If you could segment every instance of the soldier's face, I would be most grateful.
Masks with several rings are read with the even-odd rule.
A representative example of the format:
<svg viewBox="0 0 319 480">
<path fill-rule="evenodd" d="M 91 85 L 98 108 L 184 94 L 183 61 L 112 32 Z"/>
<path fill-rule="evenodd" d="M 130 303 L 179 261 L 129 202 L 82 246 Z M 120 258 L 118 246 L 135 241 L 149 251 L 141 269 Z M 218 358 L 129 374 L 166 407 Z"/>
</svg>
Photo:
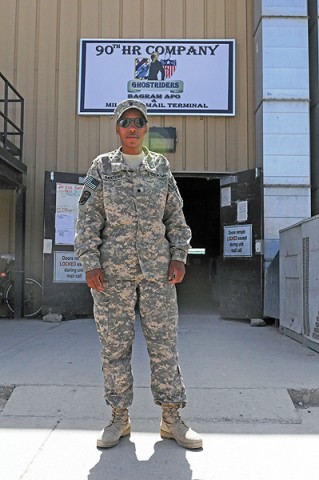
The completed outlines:
<svg viewBox="0 0 319 480">
<path fill-rule="evenodd" d="M 122 127 L 117 124 L 116 127 L 116 132 L 120 137 L 122 145 L 122 149 L 123 153 L 131 154 L 134 155 L 142 153 L 142 148 L 144 137 L 147 131 L 147 124 L 141 128 L 136 127 L 132 121 L 127 128 Z M 144 118 L 142 114 L 138 110 L 132 109 L 128 109 L 121 117 L 121 119 L 127 118 L 128 119 L 140 118 Z"/>
</svg>

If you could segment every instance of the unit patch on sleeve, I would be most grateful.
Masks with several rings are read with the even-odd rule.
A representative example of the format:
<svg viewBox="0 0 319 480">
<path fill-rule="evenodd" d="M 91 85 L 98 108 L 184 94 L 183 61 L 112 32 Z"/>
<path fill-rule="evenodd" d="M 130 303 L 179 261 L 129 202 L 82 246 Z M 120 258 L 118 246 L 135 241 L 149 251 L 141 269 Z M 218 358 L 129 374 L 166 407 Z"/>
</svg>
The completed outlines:
<svg viewBox="0 0 319 480">
<path fill-rule="evenodd" d="M 84 185 L 85 185 L 94 191 L 96 190 L 100 183 L 97 179 L 90 175 L 88 175 L 85 180 Z"/>
<path fill-rule="evenodd" d="M 84 205 L 90 197 L 91 196 L 91 192 L 90 192 L 86 190 L 84 190 L 81 195 L 80 199 L 79 200 L 79 205 Z"/>
</svg>

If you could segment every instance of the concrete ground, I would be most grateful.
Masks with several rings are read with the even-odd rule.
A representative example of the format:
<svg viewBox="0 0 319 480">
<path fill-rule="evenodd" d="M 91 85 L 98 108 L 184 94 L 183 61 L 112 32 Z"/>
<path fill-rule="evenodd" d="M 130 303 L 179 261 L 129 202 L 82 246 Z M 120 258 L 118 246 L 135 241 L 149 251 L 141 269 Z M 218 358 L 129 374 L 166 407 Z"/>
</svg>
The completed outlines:
<svg viewBox="0 0 319 480">
<path fill-rule="evenodd" d="M 113 449 L 99 450 L 95 445 L 97 435 L 110 413 L 103 400 L 103 385 L 99 355 L 100 348 L 93 320 L 87 319 L 49 323 L 38 320 L 0 320 L 0 480 L 162 480 L 233 480 L 304 480 L 307 474 L 313 476 L 318 472 L 319 426 L 318 390 L 319 384 L 319 357 L 317 353 L 283 335 L 274 326 L 252 327 L 246 322 L 221 320 L 217 315 L 182 315 L 180 321 L 179 349 L 181 366 L 187 389 L 189 403 L 182 413 L 186 421 L 203 434 L 204 448 L 198 452 L 182 449 L 172 440 L 162 440 L 159 435 L 160 408 L 153 404 L 149 386 L 149 363 L 144 340 L 137 321 L 133 358 L 133 366 L 135 381 L 134 401 L 131 411 L 133 433 Z M 297 409 L 288 393 L 288 389 L 295 389 Z"/>
</svg>

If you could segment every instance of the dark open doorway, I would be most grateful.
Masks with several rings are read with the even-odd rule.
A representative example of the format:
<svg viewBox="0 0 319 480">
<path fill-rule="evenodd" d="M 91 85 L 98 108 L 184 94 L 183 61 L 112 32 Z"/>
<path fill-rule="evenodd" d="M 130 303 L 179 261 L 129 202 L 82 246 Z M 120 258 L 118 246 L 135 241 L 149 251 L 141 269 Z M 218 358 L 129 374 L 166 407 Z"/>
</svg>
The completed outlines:
<svg viewBox="0 0 319 480">
<path fill-rule="evenodd" d="M 218 284 L 216 276 L 217 257 L 220 251 L 220 189 L 219 178 L 177 177 L 177 183 L 184 202 L 184 212 L 186 220 L 192 231 L 191 251 L 189 255 L 186 275 L 183 283 L 177 286 L 180 313 L 187 314 L 202 313 L 218 313 L 219 297 Z"/>
</svg>

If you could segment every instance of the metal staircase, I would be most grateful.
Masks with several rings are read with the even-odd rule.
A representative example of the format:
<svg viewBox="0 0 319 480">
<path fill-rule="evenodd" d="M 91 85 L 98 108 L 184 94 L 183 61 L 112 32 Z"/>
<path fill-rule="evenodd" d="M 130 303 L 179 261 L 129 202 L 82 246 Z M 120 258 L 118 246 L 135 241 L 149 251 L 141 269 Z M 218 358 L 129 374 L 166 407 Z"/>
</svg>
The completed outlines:
<svg viewBox="0 0 319 480">
<path fill-rule="evenodd" d="M 0 71 L 0 189 L 11 189 L 15 191 L 15 271 L 14 298 L 14 318 L 21 318 L 24 314 L 23 310 L 24 298 L 24 261 L 25 239 L 25 188 L 23 184 L 23 176 L 27 171 L 27 167 L 23 162 L 23 137 L 24 115 L 24 99 Z"/>
<path fill-rule="evenodd" d="M 11 188 L 22 186 L 23 176 L 26 172 L 27 168 L 23 161 L 23 135 L 24 113 L 24 99 L 8 80 L 4 76 L 0 71 L 0 187 Z"/>
</svg>

